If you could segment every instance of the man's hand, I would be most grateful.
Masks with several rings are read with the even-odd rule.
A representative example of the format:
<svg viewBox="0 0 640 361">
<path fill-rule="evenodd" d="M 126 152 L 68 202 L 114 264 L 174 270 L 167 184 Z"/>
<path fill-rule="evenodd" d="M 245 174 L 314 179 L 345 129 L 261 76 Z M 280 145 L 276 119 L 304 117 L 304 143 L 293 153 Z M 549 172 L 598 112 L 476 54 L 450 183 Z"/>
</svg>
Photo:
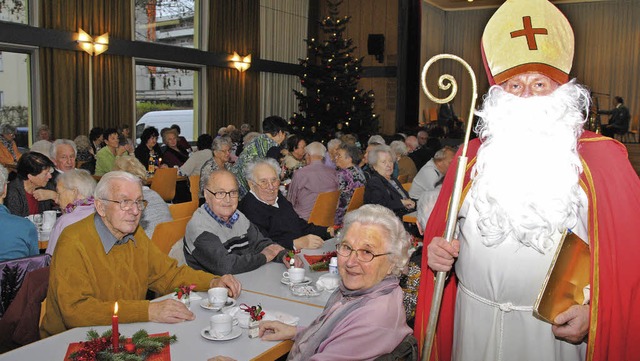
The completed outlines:
<svg viewBox="0 0 640 361">
<path fill-rule="evenodd" d="M 176 323 L 189 320 L 194 320 L 195 316 L 183 303 L 173 299 L 169 299 L 158 302 L 150 302 L 148 311 L 149 315 L 149 320 L 153 322 L 168 323 Z"/>
<path fill-rule="evenodd" d="M 554 321 L 557 325 L 552 325 L 552 331 L 555 336 L 571 343 L 576 344 L 583 342 L 589 331 L 590 307 L 589 305 L 574 305 L 567 310 L 559 314 Z"/>
<path fill-rule="evenodd" d="M 57 202 L 58 195 L 56 191 L 45 189 L 38 189 L 33 192 L 33 196 L 36 200 L 41 201 L 49 200 L 53 200 Z M 67 205 L 62 205 L 63 207 Z"/>
<path fill-rule="evenodd" d="M 267 262 L 271 262 L 280 252 L 284 250 L 285 249 L 281 246 L 277 244 L 271 244 L 263 249 L 260 253 L 261 253 L 266 256 Z"/>
<path fill-rule="evenodd" d="M 219 287 L 226 287 L 229 291 L 229 296 L 233 298 L 237 298 L 241 292 L 241 283 L 233 276 L 228 274 L 214 279 L 210 282 L 210 288 Z"/>
<path fill-rule="evenodd" d="M 450 271 L 455 261 L 459 254 L 460 246 L 459 241 L 454 239 L 450 244 L 443 237 L 434 237 L 431 242 L 427 247 L 428 255 L 428 265 L 433 271 L 438 272 L 442 271 L 446 272 Z"/>
<path fill-rule="evenodd" d="M 302 249 L 316 249 L 321 247 L 325 243 L 321 238 L 317 236 L 312 234 L 307 234 L 309 235 L 303 236 L 298 238 L 293 241 L 295 248 L 299 250 Z"/>
<path fill-rule="evenodd" d="M 294 263 L 293 267 L 300 268 L 304 267 L 303 266 L 303 262 L 301 258 L 297 255 L 295 255 L 294 258 Z M 291 266 L 290 262 L 288 260 L 287 262 L 287 257 L 286 253 L 283 257 L 282 261 L 287 268 L 290 268 Z"/>
<path fill-rule="evenodd" d="M 294 338 L 296 334 L 296 326 L 287 325 L 279 321 L 262 321 L 259 325 L 259 336 L 263 340 L 268 341 L 289 340 Z"/>
</svg>

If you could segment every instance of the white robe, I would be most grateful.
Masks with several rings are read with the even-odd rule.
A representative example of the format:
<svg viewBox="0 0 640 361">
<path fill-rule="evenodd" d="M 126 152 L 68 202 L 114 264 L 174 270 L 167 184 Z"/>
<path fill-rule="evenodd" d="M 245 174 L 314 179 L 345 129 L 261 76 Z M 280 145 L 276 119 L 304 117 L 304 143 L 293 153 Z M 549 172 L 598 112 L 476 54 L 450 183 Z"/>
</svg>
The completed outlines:
<svg viewBox="0 0 640 361">
<path fill-rule="evenodd" d="M 556 246 L 545 255 L 510 238 L 494 248 L 483 245 L 477 226 L 478 212 L 472 205 L 472 196 L 467 196 L 459 214 L 457 239 L 461 242 L 460 253 L 455 265 L 455 271 L 459 281 L 459 285 L 456 302 L 453 351 L 453 360 L 462 361 L 484 360 L 525 361 L 529 360 L 560 361 L 584 360 L 587 344 L 575 345 L 555 339 L 551 329 L 551 325 L 535 318 L 532 313 L 532 309 L 554 255 Z M 582 192 L 579 224 L 572 230 L 583 240 L 587 241 L 587 196 Z M 554 239 L 560 240 L 559 232 Z"/>
</svg>

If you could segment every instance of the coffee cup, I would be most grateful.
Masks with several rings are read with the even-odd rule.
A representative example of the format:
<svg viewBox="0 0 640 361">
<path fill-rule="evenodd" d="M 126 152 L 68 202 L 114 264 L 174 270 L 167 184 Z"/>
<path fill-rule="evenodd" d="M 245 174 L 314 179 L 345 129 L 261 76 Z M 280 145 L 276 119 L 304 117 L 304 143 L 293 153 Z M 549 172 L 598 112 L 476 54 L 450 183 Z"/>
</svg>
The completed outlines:
<svg viewBox="0 0 640 361">
<path fill-rule="evenodd" d="M 291 283 L 300 283 L 304 281 L 305 277 L 305 269 L 303 268 L 291 267 L 289 270 L 283 273 L 283 277 L 288 278 Z"/>
<path fill-rule="evenodd" d="M 42 227 L 43 230 L 51 230 L 54 225 L 57 218 L 57 212 L 53 210 L 49 210 L 51 211 L 47 211 L 43 212 L 43 216 Z"/>
<path fill-rule="evenodd" d="M 227 314 L 216 314 L 218 315 L 211 316 L 209 321 L 210 327 L 209 333 L 214 337 L 219 338 L 227 335 L 231 332 L 233 323 L 233 317 Z"/>
<path fill-rule="evenodd" d="M 215 308 L 222 308 L 226 304 L 228 297 L 228 290 L 223 287 L 216 287 L 208 290 L 208 295 L 209 303 Z"/>
</svg>

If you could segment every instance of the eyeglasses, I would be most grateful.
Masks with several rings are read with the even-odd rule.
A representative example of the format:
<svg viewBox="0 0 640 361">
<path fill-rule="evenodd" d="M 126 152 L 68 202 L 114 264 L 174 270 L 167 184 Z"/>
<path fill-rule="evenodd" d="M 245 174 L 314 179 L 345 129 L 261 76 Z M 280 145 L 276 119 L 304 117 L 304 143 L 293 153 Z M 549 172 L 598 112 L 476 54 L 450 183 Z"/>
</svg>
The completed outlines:
<svg viewBox="0 0 640 361">
<path fill-rule="evenodd" d="M 105 199 L 101 199 L 101 200 L 119 204 L 120 205 L 120 209 L 124 211 L 127 211 L 131 209 L 135 206 L 137 207 L 138 211 L 142 211 L 146 208 L 148 204 L 148 200 L 138 200 L 136 201 L 127 199 L 118 201 L 114 200 Z"/>
<path fill-rule="evenodd" d="M 363 249 L 354 249 L 348 245 L 343 243 L 341 243 L 336 245 L 336 250 L 338 254 L 343 257 L 350 257 L 353 252 L 355 251 L 357 260 L 364 262 L 371 262 L 374 258 L 390 254 L 390 252 L 379 254 L 375 254 L 370 251 Z"/>
<path fill-rule="evenodd" d="M 280 179 L 276 178 L 275 178 L 268 180 L 269 179 L 264 179 L 257 182 L 253 181 L 252 182 L 257 185 L 261 188 L 263 189 L 267 189 L 269 186 L 278 187 L 280 183 Z"/>
<path fill-rule="evenodd" d="M 223 191 L 215 192 L 212 191 L 207 188 L 205 188 L 208 192 L 212 194 L 216 199 L 224 199 L 227 195 L 231 198 L 238 198 L 239 194 L 239 190 L 234 190 L 226 192 Z"/>
</svg>

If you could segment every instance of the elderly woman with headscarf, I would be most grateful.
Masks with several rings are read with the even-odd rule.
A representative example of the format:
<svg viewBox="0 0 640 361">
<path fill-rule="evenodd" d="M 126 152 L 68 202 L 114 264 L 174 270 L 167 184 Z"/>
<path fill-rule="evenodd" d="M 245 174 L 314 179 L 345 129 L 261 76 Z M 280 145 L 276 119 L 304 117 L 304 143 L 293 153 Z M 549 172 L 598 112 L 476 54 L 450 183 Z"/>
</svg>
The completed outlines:
<svg viewBox="0 0 640 361">
<path fill-rule="evenodd" d="M 152 238 L 155 228 L 158 224 L 173 220 L 168 206 L 159 194 L 145 185 L 147 177 L 147 172 L 145 167 L 133 156 L 122 156 L 116 159 L 113 170 L 116 171 L 124 171 L 138 177 L 143 184 L 142 190 L 143 198 L 149 203 L 143 211 L 139 222 L 149 239 Z"/>
<path fill-rule="evenodd" d="M 52 255 L 54 251 L 57 240 L 62 232 L 66 227 L 79 221 L 95 212 L 93 193 L 97 183 L 88 171 L 80 169 L 73 169 L 60 174 L 57 178 L 56 188 L 58 196 L 58 200 L 63 214 L 58 218 L 51 231 L 47 248 L 46 253 Z"/>
<path fill-rule="evenodd" d="M 307 327 L 298 327 L 287 325 L 278 321 L 263 321 L 260 325 L 260 335 L 263 340 L 277 340 L 296 339 L 287 360 L 372 360 L 382 355 L 390 353 L 412 330 L 407 326 L 402 299 L 403 295 L 398 278 L 407 263 L 409 257 L 410 235 L 405 231 L 401 221 L 390 210 L 377 205 L 366 205 L 346 215 L 343 229 L 338 236 L 337 252 L 338 262 L 338 271 L 341 277 L 340 286 L 330 297 L 322 313 Z"/>
<path fill-rule="evenodd" d="M 356 188 L 365 186 L 366 182 L 366 178 L 364 173 L 357 164 L 359 164 L 361 156 L 361 151 L 357 146 L 343 143 L 338 146 L 335 158 L 335 162 L 338 168 L 337 174 L 340 193 L 339 200 L 334 219 L 334 225 L 341 225 L 348 206 Z"/>
<path fill-rule="evenodd" d="M 53 162 L 46 156 L 40 153 L 34 152 L 26 152 L 19 160 L 17 166 L 17 177 L 9 183 L 5 203 L 12 214 L 24 217 L 33 214 L 39 214 L 48 210 L 52 210 L 54 206 L 54 202 L 51 198 L 51 191 L 56 191 L 53 183 L 49 181 L 55 168 Z"/>
<path fill-rule="evenodd" d="M 212 142 L 213 157 L 204 163 L 200 171 L 199 198 L 204 199 L 204 188 L 212 172 L 216 170 L 221 170 L 228 169 L 232 166 L 229 162 L 230 158 L 230 152 L 233 144 L 230 138 L 226 136 L 216 137 Z"/>
<path fill-rule="evenodd" d="M 379 145 L 369 151 L 368 156 L 368 163 L 372 169 L 370 178 L 365 186 L 364 201 L 365 204 L 379 204 L 392 210 L 398 215 L 403 215 L 415 209 L 415 202 L 409 198 L 407 191 L 403 188 L 401 183 L 393 175 L 394 163 L 395 155 L 389 146 L 383 145 Z"/>
</svg>

